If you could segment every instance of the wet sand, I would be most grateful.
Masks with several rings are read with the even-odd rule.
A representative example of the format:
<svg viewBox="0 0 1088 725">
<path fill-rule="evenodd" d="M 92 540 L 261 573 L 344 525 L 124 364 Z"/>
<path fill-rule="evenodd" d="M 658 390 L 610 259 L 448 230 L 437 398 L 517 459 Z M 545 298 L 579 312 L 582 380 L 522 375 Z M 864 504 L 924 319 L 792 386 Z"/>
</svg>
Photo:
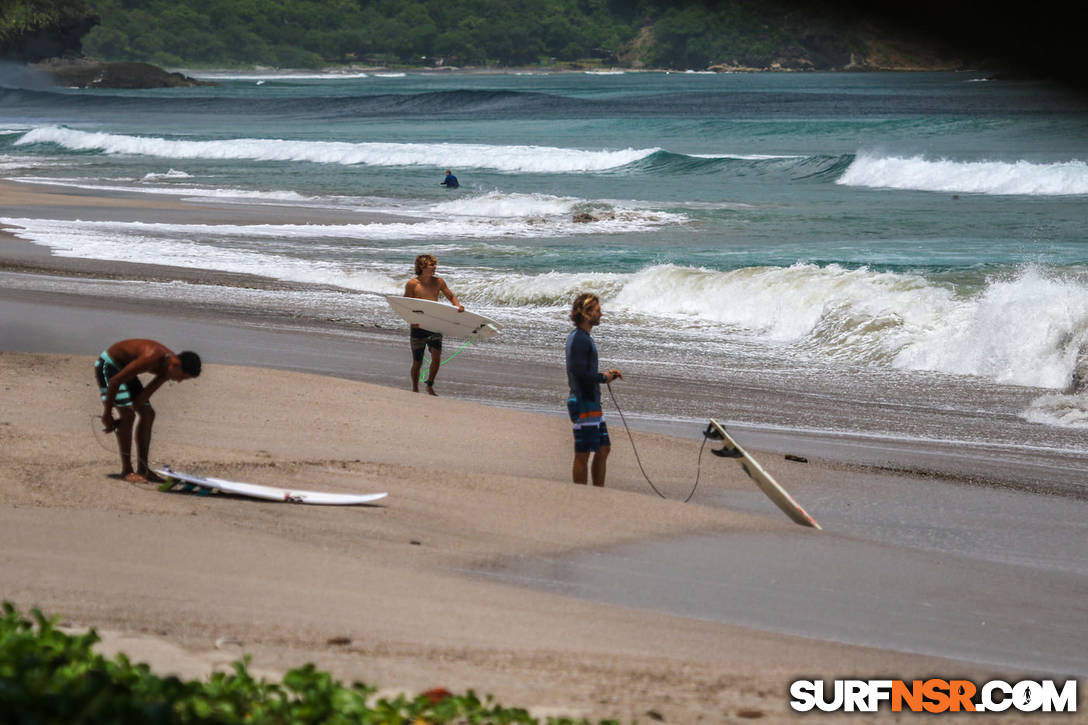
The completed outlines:
<svg viewBox="0 0 1088 725">
<path fill-rule="evenodd" d="M 0 375 L 4 401 L 0 430 L 7 461 L 0 469 L 0 588 L 16 603 L 62 614 L 72 626 L 96 626 L 163 667 L 199 674 L 243 651 L 253 653 L 255 668 L 274 673 L 307 661 L 385 688 L 468 687 L 547 713 L 645 719 L 651 709 L 670 722 L 729 722 L 741 712 L 762 712 L 764 722 L 789 721 L 788 683 L 798 677 L 1085 675 L 1088 671 L 1082 606 L 1087 589 L 1083 455 L 955 444 L 921 450 L 915 441 L 820 434 L 741 425 L 737 436 L 826 528 L 819 533 L 793 525 L 756 490 L 734 462 L 703 455 L 700 486 L 689 505 L 677 502 L 692 488 L 702 422 L 652 415 L 667 398 L 698 401 L 704 390 L 664 376 L 633 375 L 617 391 L 630 405 L 639 454 L 667 501 L 656 497 L 643 480 L 619 420 L 609 411 L 614 447 L 605 491 L 569 485 L 569 425 L 557 414 L 565 379 L 553 360 L 511 362 L 476 349 L 439 378 L 440 399 L 407 392 L 407 349 L 402 331 L 288 319 L 277 313 L 111 297 L 85 281 L 103 278 L 215 280 L 204 272 L 55 258 L 9 235 L 0 238 Z M 153 460 L 227 478 L 350 492 L 390 491 L 382 506 L 343 510 L 164 494 L 116 480 L 117 458 L 92 422 L 98 407 L 90 362 L 106 343 L 134 335 L 202 352 L 209 367 L 200 379 L 160 390 Z M 65 207 L 47 194 L 19 199 L 24 217 Z M 748 389 L 749 405 L 773 408 L 781 400 L 773 391 Z M 806 453 L 809 463 L 786 461 L 782 452 Z M 94 199 L 101 214 L 117 200 Z M 13 203 L 0 183 L 0 208 Z"/>
</svg>

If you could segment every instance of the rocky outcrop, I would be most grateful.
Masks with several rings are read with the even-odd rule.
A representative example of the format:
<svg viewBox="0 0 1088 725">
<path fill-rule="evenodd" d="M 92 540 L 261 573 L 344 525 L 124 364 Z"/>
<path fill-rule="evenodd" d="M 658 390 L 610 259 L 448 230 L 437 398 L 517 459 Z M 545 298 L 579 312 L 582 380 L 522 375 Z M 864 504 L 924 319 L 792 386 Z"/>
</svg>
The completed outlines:
<svg viewBox="0 0 1088 725">
<path fill-rule="evenodd" d="M 82 88 L 110 88 L 129 89 L 210 86 L 220 85 L 214 82 L 200 81 L 176 72 L 169 72 L 151 64 L 130 62 L 104 62 L 88 59 L 57 58 L 35 64 L 34 68 L 50 76 L 57 85 Z"/>
<path fill-rule="evenodd" d="M 82 38 L 101 21 L 99 17 L 89 13 L 82 6 L 70 4 L 56 13 L 32 17 L 21 26 L 16 23 L 0 35 L 0 59 L 25 63 L 50 78 L 58 85 L 85 88 L 149 88 L 182 87 L 219 84 L 198 81 L 178 73 L 172 73 L 145 63 L 117 62 L 103 62 L 82 57 Z"/>
</svg>

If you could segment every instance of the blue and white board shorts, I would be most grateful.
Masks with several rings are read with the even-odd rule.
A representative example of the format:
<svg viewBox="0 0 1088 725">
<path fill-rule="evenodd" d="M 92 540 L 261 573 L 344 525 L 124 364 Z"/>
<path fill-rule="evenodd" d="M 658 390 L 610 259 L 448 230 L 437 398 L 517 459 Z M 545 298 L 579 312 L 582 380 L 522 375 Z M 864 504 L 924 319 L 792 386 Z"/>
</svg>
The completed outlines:
<svg viewBox="0 0 1088 725">
<path fill-rule="evenodd" d="M 95 363 L 95 377 L 100 389 L 101 400 L 105 402 L 107 398 L 109 382 L 113 376 L 120 372 L 120 369 L 107 352 L 103 352 Z M 138 377 L 134 378 L 121 384 L 114 401 L 115 407 L 131 407 L 134 400 L 143 392 L 143 386 Z"/>
<path fill-rule="evenodd" d="M 580 401 L 576 398 L 572 397 L 567 400 L 568 413 L 573 425 L 574 449 L 576 453 L 595 452 L 602 447 L 607 447 L 611 445 L 606 423 L 603 418 L 603 414 L 598 403 L 584 401 Z"/>
</svg>

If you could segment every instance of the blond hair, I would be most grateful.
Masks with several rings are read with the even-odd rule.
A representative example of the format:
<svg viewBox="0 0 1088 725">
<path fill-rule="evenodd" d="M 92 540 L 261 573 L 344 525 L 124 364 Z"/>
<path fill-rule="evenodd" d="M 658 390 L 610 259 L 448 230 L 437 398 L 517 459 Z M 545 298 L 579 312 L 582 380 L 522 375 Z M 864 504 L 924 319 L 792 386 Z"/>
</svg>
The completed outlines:
<svg viewBox="0 0 1088 725">
<path fill-rule="evenodd" d="M 417 276 L 422 273 L 423 268 L 431 263 L 437 264 L 437 259 L 433 256 L 429 254 L 420 254 L 415 260 L 415 273 Z"/>
</svg>

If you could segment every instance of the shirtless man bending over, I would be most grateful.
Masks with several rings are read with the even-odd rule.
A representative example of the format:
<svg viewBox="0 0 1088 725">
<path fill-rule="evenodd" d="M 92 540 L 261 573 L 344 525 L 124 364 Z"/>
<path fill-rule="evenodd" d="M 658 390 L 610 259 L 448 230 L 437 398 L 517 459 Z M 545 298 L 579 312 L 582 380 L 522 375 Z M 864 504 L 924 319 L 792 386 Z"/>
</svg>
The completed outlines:
<svg viewBox="0 0 1088 725">
<path fill-rule="evenodd" d="M 105 432 L 116 432 L 122 463 L 122 477 L 129 482 L 158 482 L 163 480 L 148 469 L 148 458 L 155 412 L 148 399 L 168 380 L 178 382 L 199 376 L 201 369 L 201 359 L 196 353 L 187 351 L 177 355 L 158 342 L 146 339 L 129 339 L 114 343 L 98 357 L 95 363 L 95 373 L 104 407 L 101 419 Z M 131 460 L 131 448 L 134 422 L 136 418 L 137 465 L 134 471 Z M 154 374 L 153 380 L 145 387 L 138 378 L 139 374 Z M 120 418 L 112 417 L 115 407 Z"/>
<path fill-rule="evenodd" d="M 436 277 L 437 259 L 429 254 L 418 255 L 415 261 L 415 277 L 406 284 L 404 297 L 437 301 L 440 291 L 461 313 L 465 309 L 441 277 Z M 431 353 L 429 373 L 430 377 L 425 382 L 427 392 L 431 395 L 436 395 L 433 385 L 440 366 L 442 346 L 442 334 L 429 331 L 421 328 L 416 324 L 411 324 L 410 341 L 413 359 L 411 371 L 412 392 L 419 392 L 419 378 L 425 348 L 429 348 Z"/>
</svg>

